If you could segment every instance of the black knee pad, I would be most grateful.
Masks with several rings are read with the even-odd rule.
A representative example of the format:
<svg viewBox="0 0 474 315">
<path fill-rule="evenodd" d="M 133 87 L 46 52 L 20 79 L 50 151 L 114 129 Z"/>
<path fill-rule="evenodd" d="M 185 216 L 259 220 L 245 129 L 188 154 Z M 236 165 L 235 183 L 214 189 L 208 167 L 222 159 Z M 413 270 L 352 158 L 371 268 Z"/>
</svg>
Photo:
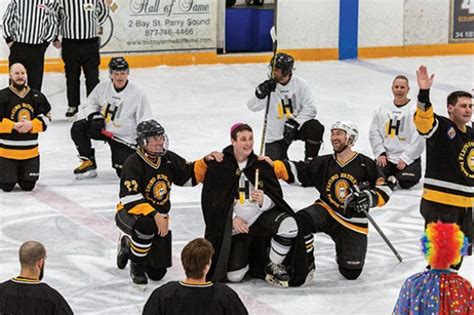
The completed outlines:
<svg viewBox="0 0 474 315">
<path fill-rule="evenodd" d="M 362 269 L 350 269 L 339 266 L 339 271 L 345 278 L 349 280 L 353 280 L 357 279 L 362 272 Z"/>
<path fill-rule="evenodd" d="M 2 183 L 1 182 L 0 187 L 4 192 L 8 192 L 12 191 L 16 183 Z"/>
<path fill-rule="evenodd" d="M 134 231 L 136 231 L 142 234 L 148 235 L 155 234 L 157 230 L 157 228 L 154 219 L 150 216 L 140 216 L 135 223 L 133 227 Z"/>
<path fill-rule="evenodd" d="M 87 132 L 88 128 L 88 121 L 85 119 L 81 119 L 74 122 L 71 127 L 70 132 L 72 139 L 77 138 L 77 135 L 83 133 Z"/>
<path fill-rule="evenodd" d="M 27 191 L 32 191 L 34 189 L 36 182 L 37 181 L 19 181 L 19 183 L 18 183 L 22 190 Z"/>
<path fill-rule="evenodd" d="M 156 281 L 158 281 L 162 279 L 165 275 L 167 273 L 167 269 L 165 268 L 154 268 L 147 264 L 145 266 L 145 271 L 149 279 Z"/>
<path fill-rule="evenodd" d="M 306 121 L 302 126 L 300 130 L 300 136 L 302 140 L 309 140 L 317 143 L 322 141 L 325 128 L 324 127 L 319 121 L 315 119 L 311 119 L 311 120 Z"/>
</svg>

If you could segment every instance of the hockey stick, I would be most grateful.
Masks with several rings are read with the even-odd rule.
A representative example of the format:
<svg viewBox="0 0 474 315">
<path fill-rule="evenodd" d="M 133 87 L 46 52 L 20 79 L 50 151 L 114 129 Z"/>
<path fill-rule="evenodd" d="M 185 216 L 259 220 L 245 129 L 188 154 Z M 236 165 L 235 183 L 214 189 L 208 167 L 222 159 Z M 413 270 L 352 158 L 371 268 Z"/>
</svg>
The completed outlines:
<svg viewBox="0 0 474 315">
<path fill-rule="evenodd" d="M 267 97 L 264 119 L 261 142 L 260 145 L 260 156 L 263 156 L 265 153 L 265 142 L 266 132 L 268 120 L 268 116 L 270 101 L 271 91 Z M 275 26 L 272 26 L 270 33 L 273 45 L 272 44 L 273 55 L 272 60 L 271 79 L 274 80 L 274 75 L 276 55 L 278 45 Z M 255 188 L 258 189 L 259 174 L 259 170 L 257 167 L 255 178 Z"/>
<path fill-rule="evenodd" d="M 372 217 L 368 212 L 366 209 L 362 209 L 363 212 L 366 216 L 370 222 L 375 228 L 379 234 L 390 248 L 400 262 L 402 262 L 402 258 L 398 252 L 380 228 Z"/>
<path fill-rule="evenodd" d="M 101 132 L 102 135 L 112 140 L 122 144 L 134 150 L 138 149 L 137 148 L 137 146 L 126 141 L 121 138 L 116 136 L 111 132 L 104 129 L 102 129 Z"/>
</svg>

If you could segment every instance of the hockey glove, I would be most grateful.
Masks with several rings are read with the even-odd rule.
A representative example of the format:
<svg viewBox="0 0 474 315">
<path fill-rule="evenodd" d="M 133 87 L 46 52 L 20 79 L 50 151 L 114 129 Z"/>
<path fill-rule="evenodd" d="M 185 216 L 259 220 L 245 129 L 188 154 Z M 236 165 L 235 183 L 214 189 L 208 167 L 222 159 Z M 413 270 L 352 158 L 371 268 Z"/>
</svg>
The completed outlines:
<svg viewBox="0 0 474 315">
<path fill-rule="evenodd" d="M 103 139 L 103 137 L 101 133 L 101 130 L 105 128 L 105 118 L 98 112 L 93 112 L 95 113 L 91 113 L 88 117 L 89 125 L 89 130 L 90 136 L 94 139 Z"/>
<path fill-rule="evenodd" d="M 283 134 L 284 140 L 287 144 L 291 144 L 292 140 L 296 140 L 297 136 L 298 129 L 300 125 L 296 120 L 292 119 L 288 119 L 285 123 L 284 128 L 284 132 Z"/>
<path fill-rule="evenodd" d="M 376 192 L 372 190 L 364 190 L 360 191 L 354 191 L 349 194 L 346 199 L 344 204 L 345 214 L 346 216 L 350 217 L 354 214 L 359 214 L 365 211 L 369 211 L 369 209 L 376 206 L 378 201 L 378 196 Z"/>
<path fill-rule="evenodd" d="M 272 80 L 273 79 L 269 79 L 259 84 L 255 91 L 255 94 L 257 98 L 262 99 L 266 98 L 271 92 L 275 91 L 276 87 L 276 81 Z"/>
</svg>

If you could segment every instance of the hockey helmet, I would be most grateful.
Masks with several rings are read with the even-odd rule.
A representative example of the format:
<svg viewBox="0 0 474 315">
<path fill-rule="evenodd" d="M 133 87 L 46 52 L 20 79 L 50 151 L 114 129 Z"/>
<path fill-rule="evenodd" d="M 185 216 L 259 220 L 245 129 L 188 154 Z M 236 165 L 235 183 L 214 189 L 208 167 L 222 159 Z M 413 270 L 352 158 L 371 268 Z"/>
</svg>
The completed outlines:
<svg viewBox="0 0 474 315">
<path fill-rule="evenodd" d="M 351 146 L 353 146 L 357 140 L 359 132 L 357 126 L 351 121 L 347 120 L 345 121 L 338 121 L 333 124 L 331 128 L 331 131 L 337 129 L 344 130 L 346 133 L 346 145 Z"/>
<path fill-rule="evenodd" d="M 109 68 L 109 72 L 111 73 L 114 71 L 128 71 L 129 69 L 129 65 L 127 61 L 126 61 L 124 57 L 112 57 L 109 62 L 108 66 Z"/>
<path fill-rule="evenodd" d="M 149 137 L 158 136 L 162 135 L 164 138 L 163 150 L 157 155 L 164 155 L 168 148 L 168 139 L 164 129 L 156 120 L 152 119 L 143 121 L 138 124 L 136 129 L 137 137 L 137 143 L 142 149 L 146 151 L 147 146 Z"/>
<path fill-rule="evenodd" d="M 272 58 L 269 65 L 270 69 L 273 69 L 273 67 L 280 70 L 281 71 L 283 76 L 287 76 L 287 75 L 291 74 L 294 69 L 294 59 L 291 55 L 284 53 L 277 53 L 274 58 Z"/>
</svg>

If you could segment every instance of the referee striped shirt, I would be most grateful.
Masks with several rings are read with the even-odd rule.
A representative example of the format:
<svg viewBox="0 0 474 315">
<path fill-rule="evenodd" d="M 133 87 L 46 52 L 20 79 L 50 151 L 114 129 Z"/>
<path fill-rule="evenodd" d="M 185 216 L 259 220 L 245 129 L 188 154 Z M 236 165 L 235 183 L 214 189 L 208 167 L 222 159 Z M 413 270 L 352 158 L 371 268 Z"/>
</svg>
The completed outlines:
<svg viewBox="0 0 474 315">
<path fill-rule="evenodd" d="M 98 27 L 102 25 L 107 19 L 109 12 L 108 5 L 107 7 L 103 0 L 57 0 L 57 10 L 59 18 L 59 33 L 63 38 L 80 40 L 98 37 Z"/>
<path fill-rule="evenodd" d="M 55 0 L 11 0 L 3 17 L 3 34 L 7 44 L 13 41 L 28 44 L 41 44 L 45 42 L 51 42 L 56 38 L 58 30 L 57 23 L 58 22 L 54 4 Z"/>
</svg>

